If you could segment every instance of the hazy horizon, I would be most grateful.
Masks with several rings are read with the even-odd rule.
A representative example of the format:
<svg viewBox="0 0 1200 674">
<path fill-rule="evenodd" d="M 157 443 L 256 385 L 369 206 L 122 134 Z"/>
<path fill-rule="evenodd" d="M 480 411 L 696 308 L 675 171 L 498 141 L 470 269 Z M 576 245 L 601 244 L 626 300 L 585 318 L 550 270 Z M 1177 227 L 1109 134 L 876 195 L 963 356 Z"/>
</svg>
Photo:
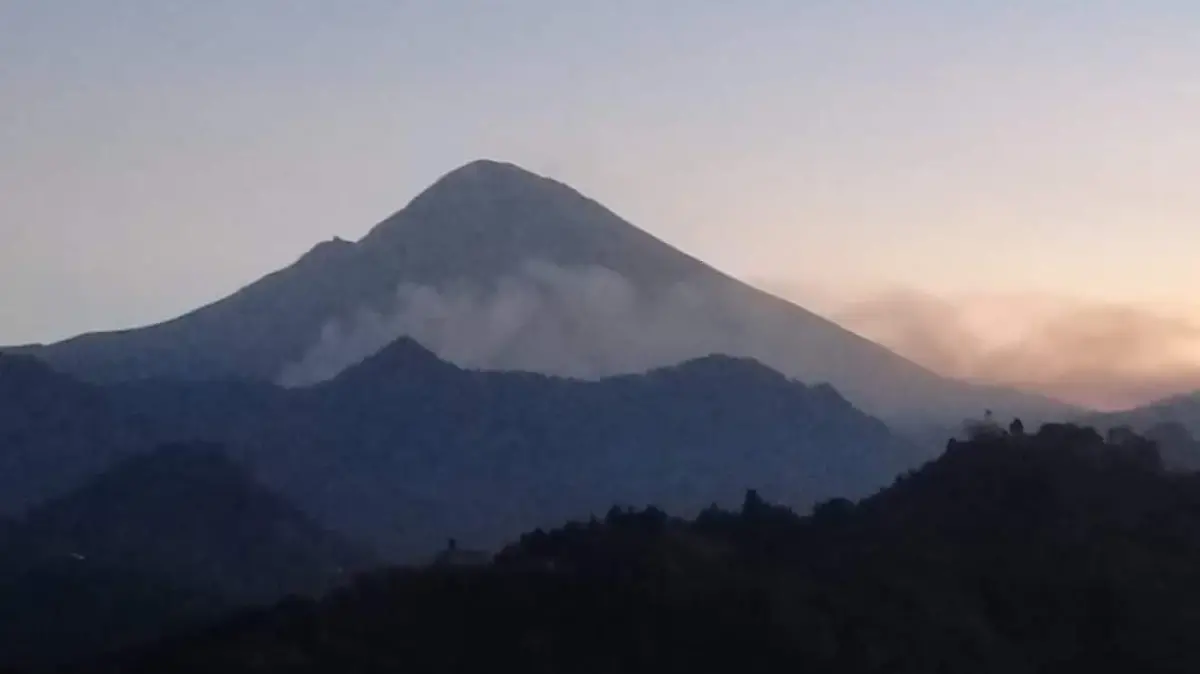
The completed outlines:
<svg viewBox="0 0 1200 674">
<path fill-rule="evenodd" d="M 570 184 L 637 225 L 711 265 L 806 306 L 944 375 L 1019 387 L 1110 409 L 1200 387 L 1200 265 L 1200 196 L 1189 177 L 1200 174 L 1200 9 L 1188 3 L 941 3 L 884 4 L 663 2 L 574 5 L 528 0 L 500 8 L 469 2 L 425 4 L 364 1 L 345 8 L 312 1 L 169 5 L 125 0 L 109 3 L 62 2 L 0 5 L 0 231 L 7 245 L 0 247 L 0 344 L 48 341 L 164 320 L 214 300 L 292 261 L 318 242 L 336 236 L 355 240 L 443 173 L 480 156 L 509 161 Z"/>
</svg>

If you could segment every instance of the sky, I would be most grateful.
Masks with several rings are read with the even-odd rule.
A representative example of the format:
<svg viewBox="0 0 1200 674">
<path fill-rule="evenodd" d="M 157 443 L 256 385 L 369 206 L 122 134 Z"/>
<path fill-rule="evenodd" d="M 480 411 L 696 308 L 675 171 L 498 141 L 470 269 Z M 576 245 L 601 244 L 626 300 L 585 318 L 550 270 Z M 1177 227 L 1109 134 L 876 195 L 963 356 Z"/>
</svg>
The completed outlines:
<svg viewBox="0 0 1200 674">
<path fill-rule="evenodd" d="M 0 343 L 52 341 L 85 331 L 130 327 L 165 319 L 223 296 L 334 236 L 356 239 L 442 174 L 477 157 L 502 159 L 567 182 L 653 234 L 733 274 L 802 303 L 946 375 L 1019 385 L 1089 404 L 1117 407 L 1200 386 L 1200 122 L 1200 4 L 1188 1 L 1030 1 L 578 0 L 473 1 L 173 0 L 0 0 Z"/>
</svg>

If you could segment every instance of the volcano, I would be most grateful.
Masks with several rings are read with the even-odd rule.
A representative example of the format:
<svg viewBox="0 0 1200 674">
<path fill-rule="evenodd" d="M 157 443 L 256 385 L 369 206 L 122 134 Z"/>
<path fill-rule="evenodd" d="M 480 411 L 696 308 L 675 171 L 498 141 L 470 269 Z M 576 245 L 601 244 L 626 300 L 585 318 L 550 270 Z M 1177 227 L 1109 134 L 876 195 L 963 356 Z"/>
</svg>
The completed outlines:
<svg viewBox="0 0 1200 674">
<path fill-rule="evenodd" d="M 657 239 L 571 187 L 507 163 L 481 159 L 449 172 L 357 242 L 335 239 L 316 246 L 295 263 L 213 303 L 167 322 L 132 330 L 86 334 L 57 344 L 22 347 L 58 369 L 100 384 L 152 378 L 199 380 L 240 378 L 303 386 L 326 380 L 408 335 L 457 365 L 477 369 L 522 370 L 584 378 L 645 371 L 716 353 L 753 359 L 810 384 L 829 383 L 860 408 L 889 420 L 955 422 L 984 410 L 1042 418 L 1067 412 L 1065 405 L 1035 395 L 946 379 L 808 310 L 750 286 Z"/>
</svg>

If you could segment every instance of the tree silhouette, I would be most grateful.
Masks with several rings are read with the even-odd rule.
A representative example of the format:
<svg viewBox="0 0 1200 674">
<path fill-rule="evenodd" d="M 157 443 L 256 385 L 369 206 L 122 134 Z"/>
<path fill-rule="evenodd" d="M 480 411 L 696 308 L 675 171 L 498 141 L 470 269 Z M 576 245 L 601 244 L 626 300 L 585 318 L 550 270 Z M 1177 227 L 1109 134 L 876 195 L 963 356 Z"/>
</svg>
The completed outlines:
<svg viewBox="0 0 1200 674">
<path fill-rule="evenodd" d="M 1013 436 L 1023 436 L 1025 432 L 1024 425 L 1020 418 L 1014 418 L 1009 427 L 1009 434 Z"/>
</svg>

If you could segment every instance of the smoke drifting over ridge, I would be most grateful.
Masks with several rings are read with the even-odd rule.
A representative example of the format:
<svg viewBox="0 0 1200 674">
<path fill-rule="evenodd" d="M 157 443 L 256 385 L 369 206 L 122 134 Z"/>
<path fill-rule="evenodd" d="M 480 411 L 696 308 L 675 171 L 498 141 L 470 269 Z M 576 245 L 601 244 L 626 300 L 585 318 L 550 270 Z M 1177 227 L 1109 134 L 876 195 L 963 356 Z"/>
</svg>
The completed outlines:
<svg viewBox="0 0 1200 674">
<path fill-rule="evenodd" d="M 714 353 L 743 353 L 747 328 L 743 321 L 731 320 L 732 305 L 719 289 L 694 283 L 679 283 L 657 290 L 642 289 L 617 272 L 598 266 L 564 267 L 541 261 L 529 261 L 488 289 L 457 283 L 441 288 L 407 283 L 399 286 L 393 305 L 385 310 L 360 309 L 351 320 L 332 320 L 302 359 L 286 367 L 278 380 L 285 386 L 303 386 L 323 381 L 372 355 L 402 336 L 411 337 L 447 360 L 464 367 L 483 369 L 512 369 L 585 378 L 640 371 Z"/>
<path fill-rule="evenodd" d="M 1174 394 L 1200 389 L 1200 323 L 1177 313 L 1162 313 L 1126 304 L 1104 304 L 1040 296 L 976 296 L 948 299 L 912 291 L 894 290 L 847 303 L 828 312 L 835 321 L 943 375 L 979 382 L 997 383 L 1041 392 L 1073 402 L 1108 409 L 1134 406 Z"/>
<path fill-rule="evenodd" d="M 407 335 L 449 361 L 466 368 L 517 370 L 583 378 L 638 372 L 716 353 L 749 357 L 811 384 L 875 377 L 864 387 L 834 386 L 857 404 L 903 410 L 902 402 L 920 399 L 917 383 L 843 348 L 844 337 L 807 319 L 782 318 L 777 308 L 753 300 L 721 279 L 682 282 L 658 287 L 639 285 L 620 273 L 601 266 L 563 266 L 534 259 L 492 283 L 402 284 L 386 307 L 365 308 L 330 321 L 302 358 L 285 367 L 277 380 L 285 386 L 303 386 L 325 381 Z M 1088 304 L 1038 296 L 971 297 L 958 301 L 907 291 L 893 291 L 846 304 L 816 303 L 830 319 L 942 375 L 983 384 L 998 384 L 1045 394 L 1084 405 L 1113 409 L 1200 387 L 1200 328 L 1179 317 L 1157 315 L 1133 307 Z M 810 304 L 786 289 L 776 287 L 777 293 Z"/>
</svg>

